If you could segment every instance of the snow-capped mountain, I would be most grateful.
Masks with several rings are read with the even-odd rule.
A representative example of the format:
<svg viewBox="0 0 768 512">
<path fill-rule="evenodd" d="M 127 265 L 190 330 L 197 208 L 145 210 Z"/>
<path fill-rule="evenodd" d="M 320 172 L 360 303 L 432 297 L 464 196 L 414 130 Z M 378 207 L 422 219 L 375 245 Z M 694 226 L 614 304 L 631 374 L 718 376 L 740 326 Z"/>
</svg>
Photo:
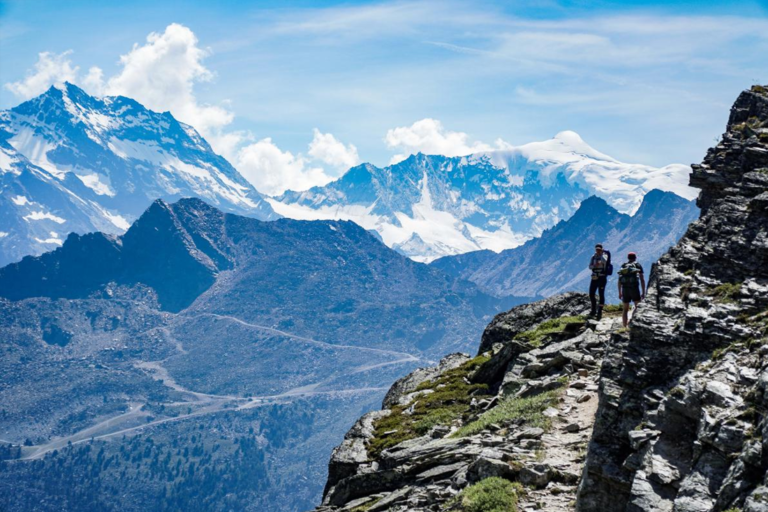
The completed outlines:
<svg viewBox="0 0 768 512">
<path fill-rule="evenodd" d="M 222 210 L 266 220 L 279 217 L 259 193 L 190 126 L 179 122 L 169 112 L 159 113 L 147 109 L 134 100 L 120 96 L 95 99 L 73 84 L 50 87 L 47 92 L 10 110 L 0 112 L 0 265 L 17 260 L 28 254 L 39 254 L 61 245 L 68 233 L 98 231 L 121 234 L 157 198 L 171 201 L 184 197 L 200 197 Z"/>
<path fill-rule="evenodd" d="M 438 257 L 485 249 L 497 251 L 516 247 L 573 214 L 585 198 L 595 195 L 604 199 L 621 213 L 633 214 L 639 207 L 646 192 L 655 189 L 673 192 L 687 199 L 695 198 L 695 192 L 687 186 L 690 166 L 675 164 L 660 168 L 620 162 L 593 149 L 574 132 L 565 131 L 548 140 L 502 150 L 461 157 L 414 155 L 399 163 L 383 168 L 364 164 L 351 169 L 339 179 L 323 187 L 316 187 L 304 192 L 289 192 L 269 200 L 275 210 L 284 216 L 301 219 L 336 219 L 353 220 L 367 229 L 377 231 L 387 245 L 419 261 L 430 261 Z"/>
</svg>

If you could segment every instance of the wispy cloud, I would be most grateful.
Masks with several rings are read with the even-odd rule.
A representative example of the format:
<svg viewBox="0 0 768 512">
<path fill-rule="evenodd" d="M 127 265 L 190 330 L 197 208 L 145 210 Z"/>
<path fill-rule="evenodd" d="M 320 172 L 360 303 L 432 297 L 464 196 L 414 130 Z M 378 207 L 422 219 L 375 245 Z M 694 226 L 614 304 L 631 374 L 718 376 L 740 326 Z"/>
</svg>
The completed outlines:
<svg viewBox="0 0 768 512">
<path fill-rule="evenodd" d="M 749 15 L 741 4 L 729 11 L 686 6 L 638 8 L 617 7 L 620 2 L 601 2 L 600 10 L 575 7 L 573 2 L 517 2 L 513 5 L 482 2 L 387 2 L 307 8 L 240 8 L 228 18 L 209 23 L 206 9 L 189 28 L 200 38 L 201 61 L 211 75 L 202 74 L 193 79 L 193 103 L 199 111 L 226 114 L 217 122 L 224 127 L 212 138 L 219 149 L 236 160 L 237 149 L 270 138 L 270 143 L 304 161 L 306 169 L 323 168 L 329 177 L 337 168 L 308 153 L 314 127 L 322 127 L 346 147 L 353 143 L 360 159 L 380 164 L 410 150 L 403 146 L 389 146 L 381 140 L 394 127 L 411 127 L 416 119 L 439 119 L 457 133 L 472 134 L 471 141 L 509 140 L 516 144 L 549 137 L 564 129 L 577 130 L 595 146 L 620 158 L 660 165 L 673 161 L 694 162 L 720 130 L 734 95 L 755 81 L 768 82 L 768 17 L 753 8 Z M 91 65 L 81 47 L 45 48 L 57 52 L 74 48 L 81 66 Z M 112 77 L 103 75 L 102 82 L 106 88 Z M 96 73 L 88 83 L 100 83 Z M 133 53 L 120 48 L 115 55 Z M 8 76 L 17 83 L 23 76 Z M 184 17 L 195 20 L 194 11 Z"/>
</svg>

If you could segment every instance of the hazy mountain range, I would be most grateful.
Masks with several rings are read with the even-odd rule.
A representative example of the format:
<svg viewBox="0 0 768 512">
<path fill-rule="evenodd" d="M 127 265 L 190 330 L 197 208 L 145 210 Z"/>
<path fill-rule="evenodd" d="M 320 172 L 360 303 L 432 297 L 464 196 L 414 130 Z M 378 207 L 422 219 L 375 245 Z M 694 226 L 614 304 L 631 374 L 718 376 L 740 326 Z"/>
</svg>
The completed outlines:
<svg viewBox="0 0 768 512">
<path fill-rule="evenodd" d="M 172 204 L 156 201 L 122 237 L 101 234 L 71 235 L 58 250 L 0 269 L 0 321 L 3 385 L 0 389 L 0 440 L 18 444 L 28 441 L 20 456 L 41 462 L 2 464 L 2 478 L 18 490 L 2 501 L 5 508 L 35 501 L 43 492 L 47 505 L 37 510 L 83 510 L 90 504 L 102 510 L 146 510 L 144 500 L 170 508 L 181 504 L 200 509 L 203 502 L 188 497 L 190 487 L 207 486 L 210 496 L 231 495 L 219 503 L 249 510 L 293 510 L 311 507 L 322 489 L 328 453 L 356 415 L 377 405 L 389 384 L 401 375 L 448 352 L 469 350 L 492 315 L 513 303 L 485 295 L 474 286 L 395 253 L 353 222 L 308 222 L 285 219 L 268 222 L 223 213 L 194 198 Z M 227 465 L 233 443 L 255 450 L 260 467 Z M 174 453 L 172 439 L 195 436 L 201 446 L 194 452 Z M 127 451 L 148 452 L 128 466 L 114 461 L 104 468 L 104 460 Z M 117 480 L 122 500 L 113 503 L 109 498 Z M 228 477 L 209 482 L 205 476 L 224 472 Z M 88 475 L 76 483 L 68 479 L 80 471 Z M 93 438 L 94 447 L 87 453 L 78 452 Z M 232 481 L 248 481 L 242 489 Z"/>
<path fill-rule="evenodd" d="M 264 198 L 190 126 L 179 122 L 169 112 L 155 113 L 125 96 L 94 98 L 72 84 L 64 84 L 0 114 L 0 264 L 16 261 L 27 254 L 39 254 L 59 246 L 69 232 L 122 233 L 156 198 L 172 201 L 185 197 L 198 197 L 225 211 L 267 220 L 285 216 L 298 219 L 352 220 L 365 228 L 377 232 L 386 245 L 418 261 L 430 261 L 439 257 L 486 249 L 497 251 L 516 247 L 572 215 L 581 201 L 593 194 L 603 198 L 621 213 L 634 214 L 646 192 L 655 189 L 670 191 L 690 200 L 694 196 L 687 184 L 688 166 L 675 164 L 660 168 L 622 163 L 590 147 L 575 132 L 563 131 L 550 140 L 464 157 L 416 154 L 397 164 L 382 168 L 367 163 L 353 168 L 331 184 L 301 192 L 290 191 L 276 198 Z"/>
<path fill-rule="evenodd" d="M 591 276 L 588 264 L 596 243 L 603 243 L 606 250 L 610 250 L 616 271 L 630 251 L 638 253 L 638 259 L 645 267 L 647 278 L 650 273 L 652 264 L 684 234 L 689 224 L 698 218 L 699 211 L 694 202 L 686 200 L 672 193 L 654 190 L 645 195 L 639 208 L 633 216 L 622 214 L 598 197 L 591 197 L 582 202 L 575 214 L 522 246 L 497 253 L 488 250 L 441 258 L 430 264 L 456 277 L 472 281 L 485 291 L 496 296 L 517 295 L 546 297 L 566 291 L 588 289 Z M 609 278 L 607 293 L 611 300 L 618 301 L 617 275 Z"/>
</svg>

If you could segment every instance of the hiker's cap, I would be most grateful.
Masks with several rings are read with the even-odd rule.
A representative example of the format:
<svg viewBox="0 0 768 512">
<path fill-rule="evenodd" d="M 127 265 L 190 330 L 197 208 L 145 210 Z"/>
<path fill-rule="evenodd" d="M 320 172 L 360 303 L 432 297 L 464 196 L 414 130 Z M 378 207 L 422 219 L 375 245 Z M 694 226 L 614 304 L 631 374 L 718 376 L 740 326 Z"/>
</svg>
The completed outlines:
<svg viewBox="0 0 768 512">
<path fill-rule="evenodd" d="M 631 259 L 635 259 L 637 256 L 638 255 L 634 252 L 630 252 L 629 254 L 628 252 L 628 258 Z"/>
<path fill-rule="evenodd" d="M 598 249 L 598 248 L 601 249 L 603 248 L 603 245 L 599 243 L 595 245 L 595 248 Z"/>
</svg>

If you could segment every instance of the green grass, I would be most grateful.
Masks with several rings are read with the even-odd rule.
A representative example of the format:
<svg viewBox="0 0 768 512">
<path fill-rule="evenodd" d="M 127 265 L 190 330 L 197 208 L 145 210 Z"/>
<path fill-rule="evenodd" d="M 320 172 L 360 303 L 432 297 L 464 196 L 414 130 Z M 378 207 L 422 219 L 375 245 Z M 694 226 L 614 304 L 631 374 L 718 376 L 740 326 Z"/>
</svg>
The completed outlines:
<svg viewBox="0 0 768 512">
<path fill-rule="evenodd" d="M 517 512 L 518 497 L 524 493 L 524 489 L 520 483 L 509 481 L 499 477 L 491 477 L 480 481 L 464 489 L 454 500 L 452 505 L 458 506 L 458 510 L 465 512 Z"/>
<path fill-rule="evenodd" d="M 584 323 L 586 317 L 580 316 L 563 317 L 548 320 L 539 324 L 533 329 L 515 335 L 514 339 L 525 342 L 534 347 L 539 347 L 548 336 L 558 333 L 563 332 L 568 324 L 575 323 Z"/>
<path fill-rule="evenodd" d="M 754 85 L 751 87 L 751 91 L 756 93 L 768 95 L 768 87 L 763 86 L 759 85 Z"/>
<path fill-rule="evenodd" d="M 715 297 L 716 301 L 724 303 L 735 303 L 736 301 L 735 297 L 740 293 L 742 284 L 740 283 L 724 283 L 711 289 L 707 293 L 707 295 Z"/>
<path fill-rule="evenodd" d="M 748 313 L 741 314 L 737 319 L 740 323 L 745 324 L 758 330 L 763 336 L 768 335 L 768 309 L 759 313 L 753 315 Z"/>
<path fill-rule="evenodd" d="M 351 512 L 366 512 L 382 499 L 381 498 L 377 498 L 356 507 L 351 510 Z"/>
<path fill-rule="evenodd" d="M 449 425 L 454 421 L 465 417 L 469 412 L 469 405 L 473 397 L 487 395 L 488 385 L 468 382 L 468 378 L 483 364 L 489 360 L 489 356 L 481 355 L 456 368 L 445 372 L 437 378 L 420 384 L 415 390 L 432 390 L 434 392 L 420 396 L 405 406 L 392 406 L 390 415 L 379 419 L 374 424 L 374 435 L 368 446 L 368 454 L 371 459 L 376 459 L 382 451 L 405 441 L 425 434 L 435 425 Z M 415 404 L 413 413 L 409 415 L 404 412 Z"/>
<path fill-rule="evenodd" d="M 521 398 L 513 397 L 506 398 L 494 408 L 485 412 L 476 420 L 463 426 L 453 433 L 451 437 L 462 437 L 475 434 L 496 423 L 513 420 L 522 419 L 526 427 L 539 427 L 545 430 L 551 429 L 551 418 L 544 416 L 544 410 L 556 404 L 557 400 L 561 393 L 561 389 L 555 389 L 530 397 Z"/>
<path fill-rule="evenodd" d="M 604 306 L 603 311 L 604 314 L 609 315 L 619 313 L 619 314 L 623 312 L 623 306 L 620 304 L 609 304 Z"/>
</svg>

